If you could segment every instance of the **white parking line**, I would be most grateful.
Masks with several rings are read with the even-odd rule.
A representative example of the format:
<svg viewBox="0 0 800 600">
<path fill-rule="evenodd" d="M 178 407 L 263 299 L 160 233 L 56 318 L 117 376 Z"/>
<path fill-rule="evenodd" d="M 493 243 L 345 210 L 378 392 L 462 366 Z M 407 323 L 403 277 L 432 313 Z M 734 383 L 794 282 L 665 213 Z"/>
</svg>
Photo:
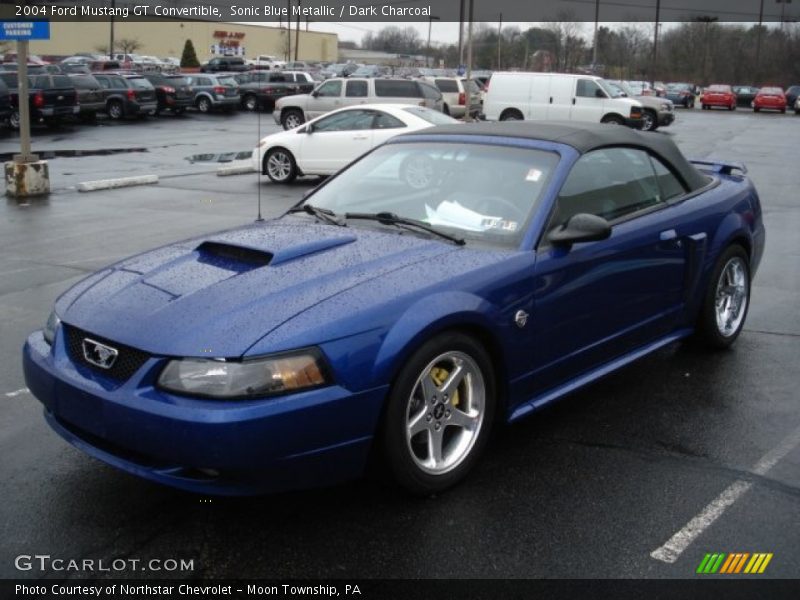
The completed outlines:
<svg viewBox="0 0 800 600">
<path fill-rule="evenodd" d="M 717 520 L 724 512 L 732 504 L 752 487 L 753 481 L 737 480 L 726 489 L 664 544 L 649 555 L 653 558 L 666 563 L 674 563 L 695 539 Z M 757 475 L 763 476 L 791 451 L 800 444 L 800 426 L 791 433 L 777 446 L 764 455 L 752 468 L 752 472 Z"/>
<path fill-rule="evenodd" d="M 27 388 L 21 388 L 21 389 L 6 393 L 5 394 L 6 397 L 15 397 L 21 395 L 30 393 L 30 390 Z"/>
</svg>

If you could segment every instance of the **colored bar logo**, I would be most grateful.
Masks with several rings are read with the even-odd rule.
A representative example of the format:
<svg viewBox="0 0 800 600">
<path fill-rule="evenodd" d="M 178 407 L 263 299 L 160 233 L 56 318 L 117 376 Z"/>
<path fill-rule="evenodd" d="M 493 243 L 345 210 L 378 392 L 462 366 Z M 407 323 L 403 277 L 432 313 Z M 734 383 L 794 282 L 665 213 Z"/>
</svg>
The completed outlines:
<svg viewBox="0 0 800 600">
<path fill-rule="evenodd" d="M 707 553 L 696 570 L 696 574 L 762 574 L 766 569 L 773 556 L 773 553 Z"/>
</svg>

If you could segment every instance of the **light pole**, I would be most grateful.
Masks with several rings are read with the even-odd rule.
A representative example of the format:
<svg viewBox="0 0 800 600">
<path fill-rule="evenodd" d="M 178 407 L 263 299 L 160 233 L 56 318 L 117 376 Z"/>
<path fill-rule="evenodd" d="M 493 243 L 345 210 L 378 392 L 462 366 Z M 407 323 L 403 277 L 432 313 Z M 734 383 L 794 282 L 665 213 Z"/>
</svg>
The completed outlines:
<svg viewBox="0 0 800 600">
<path fill-rule="evenodd" d="M 459 66 L 464 65 L 464 43 L 463 36 L 465 9 L 465 4 L 466 0 L 460 0 L 459 25 L 458 53 L 459 57 Z"/>
<path fill-rule="evenodd" d="M 437 16 L 430 15 L 429 18 L 429 26 L 427 47 L 426 62 L 426 67 L 430 68 L 431 41 L 432 21 L 441 19 Z"/>
<path fill-rule="evenodd" d="M 594 33 L 593 40 L 592 68 L 593 72 L 597 63 L 598 32 L 598 31 L 600 1 L 601 0 L 596 0 L 595 11 Z"/>
<path fill-rule="evenodd" d="M 502 32 L 502 28 L 503 16 L 501 11 L 499 16 L 498 29 L 497 55 L 497 65 L 496 70 L 500 70 L 501 66 L 501 50 Z"/>
<path fill-rule="evenodd" d="M 656 5 L 654 40 L 653 51 L 653 62 L 650 82 L 655 90 L 655 84 L 658 56 L 658 40 L 660 21 L 660 0 L 657 0 Z"/>
<path fill-rule="evenodd" d="M 110 32 L 109 55 L 109 60 L 113 60 L 114 48 L 114 22 L 115 24 L 114 18 L 115 4 L 116 0 L 112 0 L 112 13 L 110 19 Z"/>
</svg>

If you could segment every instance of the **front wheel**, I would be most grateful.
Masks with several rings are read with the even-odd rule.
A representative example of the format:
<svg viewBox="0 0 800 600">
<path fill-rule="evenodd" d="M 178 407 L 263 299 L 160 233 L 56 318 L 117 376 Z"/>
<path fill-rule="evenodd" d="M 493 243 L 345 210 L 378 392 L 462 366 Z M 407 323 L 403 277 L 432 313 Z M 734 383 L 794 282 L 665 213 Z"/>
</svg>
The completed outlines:
<svg viewBox="0 0 800 600">
<path fill-rule="evenodd" d="M 654 112 L 648 111 L 644 111 L 642 118 L 643 123 L 642 130 L 647 131 L 653 131 L 657 129 L 658 125 L 658 121 L 656 116 Z"/>
<path fill-rule="evenodd" d="M 743 328 L 749 305 L 751 278 L 748 255 L 740 245 L 732 245 L 727 248 L 719 258 L 712 273 L 700 313 L 696 335 L 705 345 L 717 349 L 727 348 L 735 341 Z"/>
<path fill-rule="evenodd" d="M 460 481 L 473 467 L 488 442 L 495 409 L 495 381 L 490 359 L 485 349 L 474 339 L 458 332 L 451 332 L 434 337 L 415 352 L 400 371 L 390 392 L 383 429 L 383 448 L 390 472 L 401 486 L 413 493 L 428 495 L 444 490 Z"/>
<path fill-rule="evenodd" d="M 264 170 L 268 176 L 273 182 L 281 184 L 287 184 L 293 181 L 297 176 L 297 168 L 295 160 L 292 154 L 287 150 L 283 148 L 273 148 L 266 153 L 264 160 Z"/>
<path fill-rule="evenodd" d="M 284 130 L 289 130 L 301 126 L 305 121 L 302 111 L 295 109 L 289 109 L 284 111 L 281 116 L 281 120 Z"/>
</svg>

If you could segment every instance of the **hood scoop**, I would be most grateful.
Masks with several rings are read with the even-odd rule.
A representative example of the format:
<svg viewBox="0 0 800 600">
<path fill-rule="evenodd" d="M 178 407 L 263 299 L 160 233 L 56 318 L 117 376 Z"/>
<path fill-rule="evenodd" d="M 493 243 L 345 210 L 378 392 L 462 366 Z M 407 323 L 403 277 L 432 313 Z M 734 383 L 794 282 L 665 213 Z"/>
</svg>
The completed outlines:
<svg viewBox="0 0 800 600">
<path fill-rule="evenodd" d="M 199 253 L 198 262 L 212 264 L 216 266 L 236 271 L 248 270 L 269 265 L 273 259 L 273 254 L 262 250 L 226 243 L 210 241 L 205 241 L 194 250 Z"/>
</svg>

